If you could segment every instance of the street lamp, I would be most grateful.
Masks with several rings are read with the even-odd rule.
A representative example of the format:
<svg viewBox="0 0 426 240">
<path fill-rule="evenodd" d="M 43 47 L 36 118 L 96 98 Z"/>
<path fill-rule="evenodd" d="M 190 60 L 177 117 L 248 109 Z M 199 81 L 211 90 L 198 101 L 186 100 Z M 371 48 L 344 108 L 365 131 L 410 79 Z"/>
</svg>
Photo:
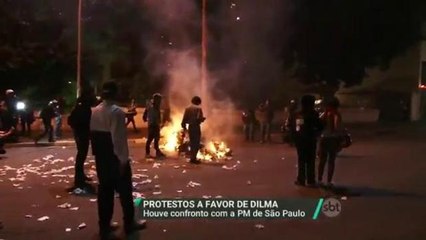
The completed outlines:
<svg viewBox="0 0 426 240">
<path fill-rule="evenodd" d="M 202 0 L 202 10 L 201 35 L 202 33 L 201 40 L 201 46 L 202 50 L 201 57 L 201 95 L 205 104 L 203 105 L 208 105 L 207 88 L 207 77 L 208 79 L 207 70 L 207 18 L 207 11 L 206 13 L 207 7 L 207 0 Z"/>
<path fill-rule="evenodd" d="M 82 5 L 82 0 L 78 0 L 78 7 L 77 26 L 77 66 L 76 79 L 77 85 L 76 83 L 77 89 L 77 97 L 79 97 L 81 92 L 81 84 L 82 86 L 81 79 L 81 37 L 82 33 L 81 29 Z"/>
</svg>

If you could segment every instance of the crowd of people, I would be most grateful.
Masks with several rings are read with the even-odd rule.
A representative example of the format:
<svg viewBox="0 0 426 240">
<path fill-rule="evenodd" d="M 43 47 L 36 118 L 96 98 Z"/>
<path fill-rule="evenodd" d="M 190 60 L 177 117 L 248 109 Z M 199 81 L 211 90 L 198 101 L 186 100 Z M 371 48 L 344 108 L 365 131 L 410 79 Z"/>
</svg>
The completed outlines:
<svg viewBox="0 0 426 240">
<path fill-rule="evenodd" d="M 111 225 L 114 206 L 114 193 L 118 192 L 123 210 L 125 232 L 129 233 L 145 228 L 146 221 L 135 221 L 135 211 L 132 198 L 132 175 L 127 138 L 127 126 L 136 114 L 136 107 L 134 99 L 127 113 L 117 106 L 115 102 L 118 92 L 118 86 L 113 82 L 108 82 L 103 85 L 102 92 L 102 102 L 98 102 L 92 89 L 84 89 L 81 93 L 67 120 L 73 132 L 77 150 L 75 161 L 74 188 L 87 189 L 95 191 L 90 183 L 91 179 L 84 173 L 84 167 L 90 144 L 95 160 L 98 182 L 97 196 L 98 202 L 99 232 L 102 239 L 113 239 L 115 230 Z M 307 95 L 300 99 L 300 110 L 296 101 L 291 101 L 288 110 L 288 115 L 285 125 L 291 139 L 297 149 L 298 161 L 298 171 L 295 184 L 299 186 L 315 187 L 320 186 L 332 187 L 336 156 L 341 147 L 342 126 L 341 116 L 338 110 L 339 104 L 338 100 L 334 98 L 327 102 L 325 111 L 320 114 L 315 108 L 315 96 Z M 200 97 L 194 96 L 191 101 L 191 105 L 185 109 L 181 124 L 183 130 L 189 134 L 190 164 L 200 164 L 197 155 L 201 145 L 201 125 L 206 119 L 200 106 L 202 102 Z M 271 129 L 274 113 L 268 99 L 255 110 L 249 110 L 243 114 L 245 137 L 247 141 L 254 141 L 254 130 L 258 125 L 260 130 L 260 139 L 262 143 L 271 141 Z M 151 145 L 153 141 L 156 153 L 155 158 L 160 159 L 166 157 L 159 147 L 160 131 L 163 124 L 160 106 L 163 98 L 161 94 L 154 94 L 145 109 L 142 119 L 147 123 L 148 131 L 145 152 L 147 158 L 151 158 Z M 59 110 L 58 102 L 52 101 L 43 108 L 40 114 L 44 127 L 43 133 L 36 138 L 36 142 L 47 135 L 50 141 L 54 141 L 54 134 L 60 134 L 60 127 L 52 128 L 52 119 L 56 118 Z M 8 110 L 7 102 L 3 100 L 0 104 L 0 154 L 5 154 L 2 139 L 14 133 L 16 127 L 16 121 Z M 319 155 L 319 164 L 317 178 L 315 176 L 315 160 Z M 326 164 L 328 168 L 326 183 L 322 183 Z M 56 119 L 55 124 L 61 124 L 62 119 Z M 129 112 L 132 113 L 131 119 L 129 119 Z"/>
<path fill-rule="evenodd" d="M 336 155 L 341 149 L 344 144 L 350 144 L 347 133 L 342 126 L 341 114 L 338 110 L 339 106 L 339 102 L 337 98 L 332 98 L 326 101 L 325 107 L 321 112 L 316 109 L 316 98 L 311 95 L 306 95 L 301 98 L 299 107 L 298 101 L 294 99 L 290 101 L 286 109 L 286 117 L 282 126 L 283 140 L 296 148 L 298 156 L 298 175 L 295 184 L 299 186 L 305 186 L 312 187 L 316 186 L 333 187 L 332 181 L 334 173 Z M 251 142 L 256 141 L 256 130 L 260 130 L 260 143 L 271 142 L 271 128 L 274 117 L 274 111 L 270 104 L 269 99 L 259 105 L 256 110 L 248 109 L 242 113 L 243 128 L 245 140 Z M 315 178 L 315 161 L 318 157 L 319 163 L 317 178 Z M 326 164 L 328 170 L 326 182 L 323 182 L 324 171 Z"/>
<path fill-rule="evenodd" d="M 51 101 L 46 105 L 42 109 L 36 117 L 36 115 L 32 106 L 28 102 L 20 101 L 17 96 L 14 90 L 9 89 L 5 91 L 5 95 L 1 103 L 3 123 L 0 131 L 4 132 L 12 129 L 12 131 L 6 136 L 2 138 L 4 143 L 5 139 L 12 141 L 18 141 L 19 136 L 31 137 L 32 133 L 32 125 L 38 118 L 41 119 L 43 127 L 43 132 L 35 137 L 35 144 L 42 138 L 47 136 L 50 143 L 62 137 L 62 117 L 64 114 L 64 108 L 65 102 L 63 98 L 59 97 Z M 52 125 L 52 121 L 54 121 L 54 125 Z"/>
<path fill-rule="evenodd" d="M 117 85 L 113 82 L 106 82 L 102 89 L 102 102 L 97 105 L 95 95 L 91 89 L 86 89 L 78 99 L 68 118 L 68 123 L 73 130 L 75 142 L 77 147 L 77 154 L 75 164 L 75 173 L 74 188 L 87 189 L 91 190 L 90 178 L 84 174 L 84 163 L 87 157 L 89 147 L 91 143 L 92 152 L 95 157 L 95 161 L 98 180 L 98 187 L 97 191 L 98 203 L 99 232 L 102 239 L 113 239 L 115 229 L 111 227 L 114 204 L 114 192 L 119 193 L 120 201 L 122 206 L 124 218 L 124 229 L 127 234 L 145 227 L 145 221 L 136 221 L 132 197 L 132 175 L 127 138 L 127 126 L 130 121 L 129 114 L 124 112 L 115 103 L 118 91 Z M 183 129 L 188 131 L 191 151 L 190 156 L 190 163 L 195 164 L 201 163 L 195 158 L 200 147 L 201 135 L 201 130 L 200 126 L 205 119 L 201 107 L 201 98 L 196 96 L 191 101 L 192 105 L 186 108 L 181 124 Z M 146 144 L 146 157 L 151 158 L 150 152 L 152 141 L 156 152 L 156 159 L 166 157 L 159 148 L 160 130 L 163 123 L 160 108 L 163 97 L 158 93 L 153 95 L 143 114 L 143 120 L 148 124 L 148 138 Z M 133 100 L 130 111 L 136 112 L 135 104 Z"/>
</svg>

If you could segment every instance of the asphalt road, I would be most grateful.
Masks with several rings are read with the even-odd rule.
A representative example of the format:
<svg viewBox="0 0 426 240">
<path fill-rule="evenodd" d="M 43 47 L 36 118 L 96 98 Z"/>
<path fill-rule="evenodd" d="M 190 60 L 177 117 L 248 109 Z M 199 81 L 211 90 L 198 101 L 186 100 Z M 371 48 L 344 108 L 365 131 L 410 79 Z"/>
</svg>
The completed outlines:
<svg viewBox="0 0 426 240">
<path fill-rule="evenodd" d="M 207 219 L 195 220 L 149 220 L 147 229 L 131 237 L 131 239 L 318 239 L 356 239 L 387 240 L 396 239 L 419 240 L 426 239 L 425 221 L 426 217 L 426 163 L 424 153 L 426 142 L 422 134 L 414 134 L 386 132 L 372 134 L 365 130 L 363 136 L 355 139 L 355 144 L 342 152 L 337 161 L 335 182 L 346 190 L 334 196 L 342 201 L 342 212 L 338 217 L 328 218 L 322 214 L 318 220 L 211 220 Z M 68 194 L 65 189 L 72 185 L 73 169 L 64 168 L 72 165 L 76 149 L 71 146 L 48 146 L 44 147 L 17 147 L 8 149 L 8 154 L 0 160 L 0 219 L 4 225 L 4 229 L 0 230 L 0 239 L 97 239 L 97 215 L 96 202 L 91 201 L 95 196 L 81 197 Z M 153 196 L 153 192 L 161 190 L 162 194 L 154 197 L 170 197 L 200 198 L 206 195 L 214 197 L 219 195 L 225 198 L 317 198 L 325 196 L 326 192 L 315 189 L 306 189 L 295 187 L 293 183 L 296 171 L 296 157 L 294 149 L 282 144 L 269 144 L 243 143 L 235 141 L 231 144 L 234 151 L 234 158 L 225 164 L 231 166 L 237 164 L 236 170 L 225 170 L 220 166 L 203 164 L 195 166 L 187 164 L 184 160 L 173 157 L 161 162 L 160 168 L 153 168 L 153 162 L 147 162 L 142 159 L 143 145 L 133 144 L 131 151 L 134 160 L 133 167 L 134 174 L 147 174 L 152 183 L 136 186 L 138 192 L 149 198 Z M 114 220 L 121 224 L 121 210 L 117 200 Z M 22 167 L 34 172 L 25 174 L 25 179 L 16 179 Z M 63 209 L 56 207 L 64 203 L 69 203 L 78 210 Z M 186 187 L 189 181 L 200 183 L 199 187 Z M 93 160 L 85 168 L 93 174 Z M 77 226 L 83 222 L 88 226 L 78 231 Z M 40 222 L 36 219 L 48 215 L 48 220 Z M 256 224 L 264 225 L 263 229 L 255 228 Z M 145 180 L 134 178 L 135 183 Z M 65 228 L 71 228 L 71 232 L 66 232 Z M 156 190 L 155 185 L 161 185 Z"/>
</svg>

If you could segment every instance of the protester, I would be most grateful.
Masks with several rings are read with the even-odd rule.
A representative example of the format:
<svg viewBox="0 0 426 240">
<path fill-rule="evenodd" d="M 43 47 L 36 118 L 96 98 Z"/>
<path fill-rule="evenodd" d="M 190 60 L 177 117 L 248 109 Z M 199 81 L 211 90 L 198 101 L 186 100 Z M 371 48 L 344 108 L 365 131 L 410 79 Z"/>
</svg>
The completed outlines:
<svg viewBox="0 0 426 240">
<path fill-rule="evenodd" d="M 148 123 L 148 136 L 145 149 L 146 158 L 152 158 L 150 154 L 150 149 L 152 141 L 154 141 L 154 148 L 156 151 L 156 158 L 166 157 L 161 151 L 159 147 L 160 134 L 161 124 L 162 123 L 161 118 L 161 111 L 160 109 L 162 98 L 161 94 L 155 93 L 152 98 L 152 105 L 148 105 L 145 109 L 143 116 L 143 120 Z"/>
<path fill-rule="evenodd" d="M 242 119 L 244 126 L 243 128 L 246 142 L 247 141 L 254 141 L 254 133 L 255 129 L 256 121 L 255 111 L 252 109 L 248 109 L 248 110 L 243 112 L 242 115 Z"/>
<path fill-rule="evenodd" d="M 5 101 L 1 101 L 0 104 L 0 154 L 6 154 L 6 150 L 4 148 L 4 140 L 13 134 L 13 133 L 15 129 L 13 126 L 13 119 L 11 115 L 8 111 L 7 106 Z"/>
<path fill-rule="evenodd" d="M 10 89 L 8 89 L 7 91 L 6 89 L 5 96 L 6 94 L 5 102 L 7 109 L 10 115 L 11 116 L 12 116 L 14 130 L 15 129 L 17 128 L 18 120 L 18 116 L 17 107 L 18 99 L 14 90 Z"/>
<path fill-rule="evenodd" d="M 124 225 L 126 234 L 145 228 L 145 222 L 135 221 L 135 212 L 132 194 L 132 175 L 130 163 L 126 129 L 125 124 L 125 114 L 114 102 L 118 93 L 118 86 L 113 82 L 105 82 L 102 88 L 102 95 L 103 101 L 97 106 L 92 108 L 92 112 L 90 125 L 92 150 L 95 157 L 97 175 L 99 180 L 98 191 L 98 211 L 100 235 L 102 239 L 112 239 L 116 237 L 111 226 L 111 220 L 113 215 L 114 203 L 114 194 L 116 190 L 119 194 L 120 200 L 123 211 Z"/>
<path fill-rule="evenodd" d="M 31 125 L 33 124 L 35 120 L 34 113 L 33 109 L 29 106 L 25 106 L 27 107 L 21 111 L 20 112 L 20 118 L 21 130 L 21 134 L 24 135 L 30 136 L 32 131 L 31 129 Z"/>
<path fill-rule="evenodd" d="M 339 105 L 339 102 L 337 98 L 334 98 L 326 104 L 326 109 L 321 118 L 325 126 L 324 132 L 322 134 L 320 139 L 319 150 L 319 157 L 320 159 L 318 173 L 318 181 L 320 185 L 323 185 L 322 180 L 326 162 L 328 166 L 327 184 L 326 187 L 333 187 L 332 181 L 334 173 L 335 165 L 335 160 L 338 152 L 340 148 L 341 127 L 341 122 L 342 120 L 341 115 L 338 109 Z"/>
<path fill-rule="evenodd" d="M 74 188 L 79 188 L 83 189 L 92 188 L 85 182 L 92 180 L 84 174 L 84 163 L 87 157 L 90 141 L 90 126 L 91 108 L 95 102 L 95 97 L 92 89 L 88 89 L 84 91 L 83 90 L 81 96 L 77 100 L 75 105 L 70 114 L 68 118 L 68 123 L 72 130 L 77 149 L 77 154 L 75 160 L 75 169 L 74 184 Z"/>
<path fill-rule="evenodd" d="M 203 112 L 200 106 L 202 102 L 200 97 L 196 96 L 191 99 L 192 105 L 186 108 L 183 117 L 181 125 L 183 129 L 188 131 L 189 135 L 190 143 L 190 163 L 197 164 L 201 163 L 197 158 L 197 154 L 200 148 L 201 136 L 201 128 L 200 124 L 204 122 L 206 118 L 203 116 Z"/>
<path fill-rule="evenodd" d="M 62 117 L 64 113 L 65 103 L 65 101 L 63 97 L 58 97 L 57 99 L 53 100 L 54 104 L 55 116 L 55 129 L 54 127 L 55 138 L 58 139 L 62 137 Z"/>
<path fill-rule="evenodd" d="M 263 136 L 264 134 L 264 139 L 266 139 L 266 141 L 271 142 L 271 138 L 272 124 L 274 117 L 274 110 L 272 105 L 271 104 L 269 98 L 267 101 L 266 99 L 265 105 L 264 103 L 266 114 L 266 124 L 264 127 L 264 131 Z"/>
<path fill-rule="evenodd" d="M 264 143 L 266 139 L 266 135 L 268 120 L 268 116 L 266 107 L 264 103 L 263 103 L 261 104 L 260 104 L 256 111 L 255 116 L 256 118 L 259 122 L 260 126 L 260 130 L 261 138 L 260 143 Z"/>
<path fill-rule="evenodd" d="M 52 119 L 56 116 L 54 108 L 54 104 L 55 104 L 52 100 L 48 105 L 43 108 L 40 113 L 40 117 L 42 120 L 42 124 L 43 122 L 44 129 L 43 133 L 38 136 L 35 140 L 35 144 L 38 144 L 38 141 L 48 135 L 48 141 L 50 142 L 54 142 L 53 132 Z"/>
<path fill-rule="evenodd" d="M 286 130 L 287 134 L 287 140 L 290 145 L 293 146 L 295 142 L 295 119 L 298 105 L 296 100 L 291 100 L 288 107 L 287 108 L 287 117 L 285 125 Z"/>
<path fill-rule="evenodd" d="M 295 126 L 295 140 L 298 157 L 298 175 L 295 184 L 301 186 L 305 186 L 306 182 L 309 187 L 316 187 L 315 176 L 315 167 L 316 149 L 317 139 L 323 128 L 319 115 L 315 110 L 315 97 L 310 95 L 304 95 L 301 100 L 301 111 L 297 112 L 296 114 L 294 126 Z"/>
<path fill-rule="evenodd" d="M 133 99 L 132 98 L 131 103 L 126 114 L 126 127 L 131 123 L 132 123 L 134 131 L 136 132 L 137 130 L 134 118 L 137 114 L 136 106 L 135 101 L 135 99 Z"/>
</svg>

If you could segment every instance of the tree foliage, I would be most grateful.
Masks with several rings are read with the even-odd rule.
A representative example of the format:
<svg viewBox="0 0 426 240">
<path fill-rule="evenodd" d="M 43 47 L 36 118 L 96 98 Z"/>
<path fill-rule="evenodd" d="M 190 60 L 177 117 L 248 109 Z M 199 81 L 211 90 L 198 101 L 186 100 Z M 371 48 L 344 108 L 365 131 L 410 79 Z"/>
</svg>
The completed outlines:
<svg viewBox="0 0 426 240">
<path fill-rule="evenodd" d="M 348 0 L 344 1 L 334 0 L 299 0 L 293 1 L 296 6 L 293 19 L 294 31 L 290 38 L 289 44 L 284 47 L 283 57 L 289 65 L 296 68 L 296 75 L 303 83 L 312 84 L 323 84 L 337 88 L 342 83 L 348 87 L 361 83 L 366 74 L 366 68 L 379 66 L 383 69 L 387 68 L 393 58 L 401 54 L 416 43 L 421 37 L 421 26 L 423 18 L 424 4 L 422 0 L 393 1 L 385 0 Z"/>
</svg>

